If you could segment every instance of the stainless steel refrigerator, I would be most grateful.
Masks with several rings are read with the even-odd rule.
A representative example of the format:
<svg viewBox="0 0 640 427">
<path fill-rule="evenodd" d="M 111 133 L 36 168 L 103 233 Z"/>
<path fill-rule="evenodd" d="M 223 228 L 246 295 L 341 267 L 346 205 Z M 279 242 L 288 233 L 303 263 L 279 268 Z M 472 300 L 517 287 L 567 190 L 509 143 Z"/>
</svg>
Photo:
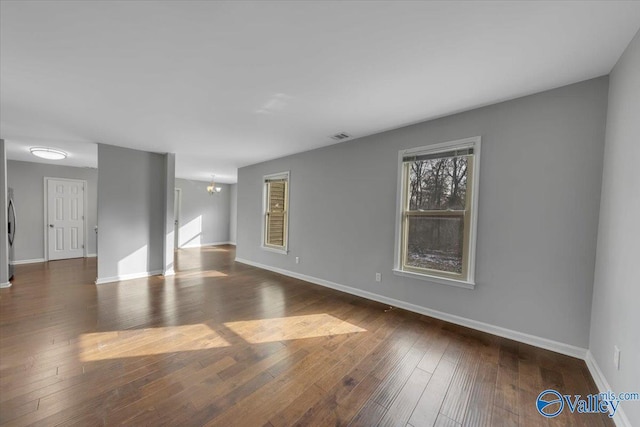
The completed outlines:
<svg viewBox="0 0 640 427">
<path fill-rule="evenodd" d="M 13 197 L 13 188 L 8 188 L 8 227 L 9 258 L 9 279 L 13 278 L 14 272 L 14 267 L 13 263 L 14 259 L 14 244 L 16 228 L 16 219 L 14 202 Z"/>
</svg>

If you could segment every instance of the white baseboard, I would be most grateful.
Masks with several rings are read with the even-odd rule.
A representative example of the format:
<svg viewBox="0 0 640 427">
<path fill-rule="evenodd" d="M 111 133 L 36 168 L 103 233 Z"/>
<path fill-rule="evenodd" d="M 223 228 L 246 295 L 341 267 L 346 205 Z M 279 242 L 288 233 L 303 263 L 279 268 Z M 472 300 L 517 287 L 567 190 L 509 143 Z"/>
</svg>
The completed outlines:
<svg viewBox="0 0 640 427">
<path fill-rule="evenodd" d="M 216 242 L 197 244 L 188 244 L 180 246 L 178 249 L 195 248 L 210 246 L 227 245 L 231 244 L 235 245 L 236 244 L 229 241 L 222 241 L 220 242 Z"/>
<path fill-rule="evenodd" d="M 584 360 L 587 353 L 586 349 L 571 345 L 490 324 L 439 311 L 359 289 L 306 275 L 258 263 L 237 257 L 235 261 L 295 278 L 379 302 L 456 324 L 528 344 Z"/>
<path fill-rule="evenodd" d="M 0 283 L 0 288 L 8 288 L 12 286 L 12 283 L 11 282 L 7 282 L 5 283 Z"/>
<path fill-rule="evenodd" d="M 589 349 L 587 352 L 587 356 L 585 360 L 591 374 L 597 386 L 600 391 L 606 391 L 610 389 L 607 381 L 602 372 L 597 364 L 593 355 Z"/>
<path fill-rule="evenodd" d="M 109 277 L 101 278 L 96 279 L 95 284 L 98 285 L 107 283 L 144 278 L 157 275 L 160 275 L 164 272 L 161 270 L 153 270 L 155 271 L 128 274 Z"/>
<path fill-rule="evenodd" d="M 43 258 L 40 258 L 36 259 L 16 260 L 10 262 L 11 265 L 18 265 L 25 264 L 40 263 L 45 262 L 45 259 Z"/>
<path fill-rule="evenodd" d="M 600 392 L 606 392 L 612 390 L 612 389 L 598 365 L 593 355 L 588 349 L 585 360 L 590 373 L 594 380 Z M 624 412 L 621 403 L 617 409 L 615 416 L 613 418 L 615 425 L 619 427 L 632 427 L 631 423 Z"/>
<path fill-rule="evenodd" d="M 175 270 L 172 268 L 163 272 L 163 276 L 167 277 L 170 276 L 174 276 L 175 274 Z"/>
<path fill-rule="evenodd" d="M 222 242 L 217 242 L 209 243 L 201 245 L 202 246 L 214 246 L 225 245 L 234 244 L 230 241 L 220 241 Z"/>
<path fill-rule="evenodd" d="M 43 258 L 39 258 L 35 259 L 17 260 L 15 260 L 10 262 L 11 265 L 16 265 L 29 264 L 47 262 L 45 261 L 48 261 Z M 86 257 L 89 258 L 93 257 L 97 257 L 97 254 L 87 254 Z"/>
</svg>

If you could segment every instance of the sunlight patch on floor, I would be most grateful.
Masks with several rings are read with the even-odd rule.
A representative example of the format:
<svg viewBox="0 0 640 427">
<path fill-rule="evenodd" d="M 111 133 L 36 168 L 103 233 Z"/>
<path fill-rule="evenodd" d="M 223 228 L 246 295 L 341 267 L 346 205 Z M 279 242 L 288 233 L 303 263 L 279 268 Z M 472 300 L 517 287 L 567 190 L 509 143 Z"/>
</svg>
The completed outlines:
<svg viewBox="0 0 640 427">
<path fill-rule="evenodd" d="M 230 346 L 227 341 L 205 324 L 195 324 L 131 330 L 99 332 L 83 334 L 79 337 L 78 346 L 80 361 L 93 361 L 118 358 L 137 357 L 177 352 L 209 349 Z"/>
<path fill-rule="evenodd" d="M 224 325 L 249 343 L 260 343 L 311 338 L 354 333 L 366 332 L 367 330 L 325 313 L 319 314 L 241 321 L 224 323 Z"/>
<path fill-rule="evenodd" d="M 198 271 L 176 272 L 176 276 L 180 278 L 207 278 L 224 277 L 228 277 L 228 275 L 219 271 L 215 270 L 196 270 Z"/>
<path fill-rule="evenodd" d="M 230 250 L 228 249 L 230 248 L 210 246 L 212 247 L 201 247 L 200 250 L 202 252 L 226 252 Z"/>
</svg>

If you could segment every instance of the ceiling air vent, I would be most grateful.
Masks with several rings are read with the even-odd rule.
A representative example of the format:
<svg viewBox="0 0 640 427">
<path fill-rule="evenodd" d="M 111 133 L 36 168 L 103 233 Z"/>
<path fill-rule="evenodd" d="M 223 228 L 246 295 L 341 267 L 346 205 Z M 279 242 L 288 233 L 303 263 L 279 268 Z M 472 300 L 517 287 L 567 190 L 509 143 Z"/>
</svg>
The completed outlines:
<svg viewBox="0 0 640 427">
<path fill-rule="evenodd" d="M 341 132 L 330 137 L 333 139 L 339 141 L 350 138 L 350 135 L 344 132 Z"/>
</svg>

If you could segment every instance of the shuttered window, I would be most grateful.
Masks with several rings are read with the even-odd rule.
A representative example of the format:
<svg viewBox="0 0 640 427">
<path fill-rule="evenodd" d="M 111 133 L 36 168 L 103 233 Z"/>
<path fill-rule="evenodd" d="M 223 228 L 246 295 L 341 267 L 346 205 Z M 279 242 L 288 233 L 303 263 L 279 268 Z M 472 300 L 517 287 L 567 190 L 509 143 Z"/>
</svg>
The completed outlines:
<svg viewBox="0 0 640 427">
<path fill-rule="evenodd" d="M 280 174 L 265 176 L 265 195 L 264 230 L 263 243 L 264 247 L 286 252 L 287 247 L 288 221 L 288 197 L 289 173 L 282 173 Z"/>
</svg>

